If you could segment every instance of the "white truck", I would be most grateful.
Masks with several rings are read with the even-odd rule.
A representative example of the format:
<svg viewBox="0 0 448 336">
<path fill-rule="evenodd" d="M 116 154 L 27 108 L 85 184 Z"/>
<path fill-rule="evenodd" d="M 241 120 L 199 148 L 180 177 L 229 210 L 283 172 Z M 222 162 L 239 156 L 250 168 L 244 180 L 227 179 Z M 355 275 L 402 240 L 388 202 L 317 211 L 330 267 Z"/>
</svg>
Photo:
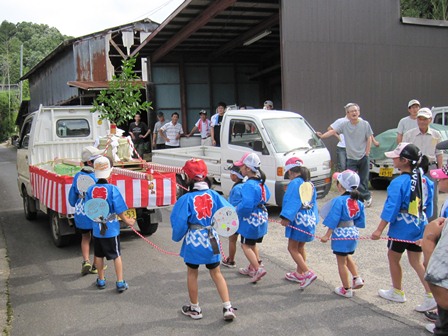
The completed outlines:
<svg viewBox="0 0 448 336">
<path fill-rule="evenodd" d="M 207 165 L 209 174 L 213 181 L 215 190 L 220 191 L 225 195 L 229 194 L 233 184 L 230 178 L 229 167 L 247 152 L 254 152 L 258 154 L 261 160 L 261 166 L 267 177 L 266 183 L 271 191 L 271 197 L 268 204 L 281 206 L 285 190 L 289 181 L 284 179 L 284 164 L 291 156 L 297 156 L 304 161 L 304 165 L 310 169 L 312 180 L 318 192 L 318 197 L 324 197 L 328 192 L 331 186 L 331 179 L 330 175 L 331 161 L 329 152 L 322 141 L 315 135 L 315 131 L 301 115 L 293 112 L 274 110 L 229 110 L 224 115 L 222 122 L 220 135 L 221 147 L 200 146 L 159 150 L 153 150 L 152 163 L 178 167 L 182 167 L 188 159 L 193 158 L 203 159 Z"/>
<path fill-rule="evenodd" d="M 52 238 L 56 246 L 60 247 L 69 243 L 71 237 L 75 232 L 73 217 L 74 209 L 68 202 L 68 194 L 73 180 L 73 176 L 81 167 L 81 153 L 84 146 L 93 145 L 99 138 L 108 136 L 109 122 L 100 120 L 97 112 L 91 113 L 91 106 L 47 107 L 40 106 L 39 110 L 28 115 L 24 121 L 19 138 L 17 153 L 18 188 L 23 200 L 25 216 L 29 220 L 36 219 L 39 210 L 46 213 L 50 219 Z M 161 219 L 160 207 L 174 204 L 176 197 L 175 173 L 153 172 L 149 175 L 144 169 L 139 172 L 121 168 L 114 168 L 110 181 L 117 186 L 124 197 L 128 207 L 134 209 L 140 231 L 144 234 L 151 234 L 155 232 Z M 137 168 L 144 168 L 145 161 L 138 161 Z M 128 167 L 123 162 L 121 167 Z"/>
</svg>

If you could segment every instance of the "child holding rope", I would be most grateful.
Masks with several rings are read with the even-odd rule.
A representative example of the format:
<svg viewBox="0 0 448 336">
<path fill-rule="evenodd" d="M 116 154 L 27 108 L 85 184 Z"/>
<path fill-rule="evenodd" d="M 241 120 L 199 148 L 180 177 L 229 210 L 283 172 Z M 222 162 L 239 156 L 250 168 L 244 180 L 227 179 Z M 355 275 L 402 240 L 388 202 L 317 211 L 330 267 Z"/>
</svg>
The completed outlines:
<svg viewBox="0 0 448 336">
<path fill-rule="evenodd" d="M 251 282 L 255 283 L 267 274 L 260 262 L 256 245 L 262 242 L 264 236 L 267 232 L 268 226 L 268 213 L 265 205 L 270 197 L 270 192 L 265 183 L 266 177 L 260 168 L 261 164 L 260 158 L 254 153 L 246 153 L 241 159 L 233 164 L 239 167 L 242 175 L 248 178 L 244 184 L 241 191 L 244 196 L 241 201 L 236 207 L 236 211 L 240 220 L 238 232 L 241 236 L 241 243 L 243 251 L 250 264 L 248 267 L 239 269 L 240 274 L 251 276 Z"/>
<path fill-rule="evenodd" d="M 430 289 L 424 278 L 425 271 L 422 260 L 422 250 L 419 244 L 423 236 L 424 229 L 428 222 L 427 220 L 432 214 L 433 190 L 428 185 L 427 179 L 423 177 L 423 171 L 429 164 L 428 160 L 415 145 L 407 143 L 400 143 L 394 151 L 386 152 L 386 157 L 392 158 L 394 167 L 401 171 L 401 175 L 392 180 L 387 190 L 387 198 L 385 202 L 378 227 L 371 235 L 372 240 L 378 240 L 386 226 L 390 223 L 388 233 L 389 239 L 387 243 L 389 266 L 393 287 L 388 290 L 380 289 L 378 293 L 380 297 L 388 300 L 402 303 L 407 300 L 402 285 L 402 270 L 400 262 L 403 253 L 406 249 L 410 264 L 417 274 L 426 292 L 423 303 L 417 306 L 414 310 L 423 312 L 436 308 L 436 303 Z"/>
<path fill-rule="evenodd" d="M 76 231 L 80 233 L 82 237 L 81 242 L 81 250 L 83 259 L 81 273 L 83 276 L 89 274 L 98 274 L 95 264 L 92 265 L 90 261 L 90 248 L 91 234 L 93 226 L 93 221 L 87 217 L 84 211 L 85 197 L 88 187 L 98 182 L 94 175 L 93 164 L 94 160 L 100 156 L 104 151 L 92 146 L 88 146 L 82 149 L 81 157 L 83 164 L 82 170 L 74 176 L 72 185 L 70 189 L 68 199 L 71 206 L 75 208 L 74 220 L 75 222 Z"/>
<path fill-rule="evenodd" d="M 236 317 L 230 301 L 227 284 L 220 270 L 220 256 L 218 235 L 211 225 L 213 216 L 218 209 L 231 205 L 221 196 L 210 188 L 210 183 L 207 178 L 208 169 L 203 160 L 191 159 L 185 163 L 183 170 L 186 174 L 189 187 L 189 192 L 179 198 L 173 208 L 170 218 L 173 231 L 172 239 L 177 242 L 183 239 L 180 255 L 187 266 L 187 282 L 190 304 L 182 306 L 181 313 L 196 320 L 203 317 L 202 311 L 199 305 L 198 296 L 198 269 L 200 265 L 205 264 L 223 302 L 223 314 L 225 320 L 230 321 Z"/>
<path fill-rule="evenodd" d="M 307 267 L 306 260 L 305 243 L 313 240 L 318 220 L 317 194 L 313 184 L 310 181 L 310 171 L 303 165 L 303 161 L 297 157 L 292 157 L 286 161 L 285 168 L 285 177 L 291 180 L 288 185 L 286 192 L 283 199 L 281 215 L 281 223 L 285 228 L 285 235 L 288 239 L 288 250 L 292 258 L 296 264 L 296 271 L 286 273 L 285 277 L 287 280 L 299 283 L 300 288 L 303 289 L 312 283 L 317 277 L 315 273 Z"/>
<path fill-rule="evenodd" d="M 358 228 L 365 228 L 365 219 L 364 204 L 359 200 L 360 196 L 358 189 L 360 181 L 358 174 L 350 170 L 346 170 L 340 173 L 335 173 L 332 178 L 336 180 L 337 189 L 342 195 L 337 197 L 331 201 L 329 212 L 325 216 L 323 224 L 328 227 L 327 233 L 321 238 L 321 242 L 326 243 L 332 237 L 331 246 L 333 252 L 336 256 L 339 274 L 343 286 L 335 288 L 334 292 L 339 295 L 345 297 L 350 298 L 354 295 L 352 289 L 358 289 L 364 286 L 364 280 L 358 274 L 357 267 L 352 257 L 358 244 L 359 234 Z M 351 273 L 352 279 L 349 278 Z M 347 237 L 347 240 L 342 239 Z"/>
<path fill-rule="evenodd" d="M 93 226 L 95 264 L 98 269 L 98 277 L 96 283 L 97 289 L 104 289 L 106 286 L 106 282 L 104 264 L 104 257 L 108 260 L 113 260 L 116 274 L 116 290 L 121 293 L 128 289 L 128 285 L 123 276 L 123 267 L 121 255 L 120 240 L 120 224 L 116 217 L 118 216 L 130 227 L 134 226 L 135 220 L 124 215 L 128 208 L 118 188 L 107 182 L 112 170 L 112 161 L 107 157 L 101 156 L 94 161 L 94 170 L 97 183 L 88 189 L 86 195 L 86 205 L 91 200 L 99 199 L 103 202 L 107 209 L 107 216 L 100 222 L 95 222 Z"/>
</svg>

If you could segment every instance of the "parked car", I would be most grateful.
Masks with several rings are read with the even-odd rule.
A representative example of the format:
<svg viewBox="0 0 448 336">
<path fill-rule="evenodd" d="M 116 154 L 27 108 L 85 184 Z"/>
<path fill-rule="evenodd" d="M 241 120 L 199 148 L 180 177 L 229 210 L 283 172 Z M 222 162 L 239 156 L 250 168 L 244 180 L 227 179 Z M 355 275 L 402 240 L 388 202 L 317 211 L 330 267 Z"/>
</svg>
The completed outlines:
<svg viewBox="0 0 448 336">
<path fill-rule="evenodd" d="M 384 153 L 395 149 L 397 145 L 396 141 L 397 133 L 397 127 L 386 131 L 377 135 L 376 138 L 380 143 L 379 147 L 372 146 L 370 157 L 370 183 L 373 189 L 382 190 L 387 188 L 392 179 L 399 175 L 399 171 L 393 167 L 393 160 L 385 157 Z M 441 125 L 432 123 L 430 127 L 440 132 L 442 136 L 442 141 L 448 140 L 448 126 Z M 448 154 L 444 151 L 444 162 L 448 158 Z"/>
</svg>

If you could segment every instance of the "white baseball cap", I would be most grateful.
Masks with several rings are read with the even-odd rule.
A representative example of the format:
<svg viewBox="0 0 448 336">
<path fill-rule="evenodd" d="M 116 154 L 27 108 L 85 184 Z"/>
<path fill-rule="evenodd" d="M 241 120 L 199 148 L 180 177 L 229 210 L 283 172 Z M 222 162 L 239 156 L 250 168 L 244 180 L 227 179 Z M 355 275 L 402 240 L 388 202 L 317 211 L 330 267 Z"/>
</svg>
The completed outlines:
<svg viewBox="0 0 448 336">
<path fill-rule="evenodd" d="M 83 147 L 81 158 L 83 163 L 84 162 L 93 161 L 103 154 L 104 150 L 101 150 L 93 146 L 88 146 L 84 148 Z"/>
<path fill-rule="evenodd" d="M 430 109 L 428 108 L 420 108 L 417 114 L 417 118 L 419 117 L 423 117 L 427 119 L 431 119 L 432 117 L 432 113 Z"/>
<path fill-rule="evenodd" d="M 342 186 L 346 191 L 351 191 L 354 189 L 358 188 L 358 187 L 360 183 L 360 179 L 359 175 L 355 172 L 351 170 L 346 170 L 342 172 L 337 172 L 333 174 L 333 179 L 336 179 Z"/>
<path fill-rule="evenodd" d="M 256 172 L 259 170 L 261 163 L 260 159 L 257 154 L 253 153 L 247 153 L 243 155 L 243 156 L 240 160 L 234 163 L 235 166 L 239 167 L 245 165 L 253 171 Z"/>
<path fill-rule="evenodd" d="M 101 156 L 94 161 L 94 171 L 95 177 L 99 179 L 102 178 L 107 178 L 110 176 L 112 169 L 111 164 L 109 158 L 102 156 Z"/>
<path fill-rule="evenodd" d="M 421 105 L 419 101 L 415 99 L 413 99 L 409 101 L 408 104 L 408 108 L 409 108 L 414 105 L 416 105 L 420 106 Z"/>
</svg>

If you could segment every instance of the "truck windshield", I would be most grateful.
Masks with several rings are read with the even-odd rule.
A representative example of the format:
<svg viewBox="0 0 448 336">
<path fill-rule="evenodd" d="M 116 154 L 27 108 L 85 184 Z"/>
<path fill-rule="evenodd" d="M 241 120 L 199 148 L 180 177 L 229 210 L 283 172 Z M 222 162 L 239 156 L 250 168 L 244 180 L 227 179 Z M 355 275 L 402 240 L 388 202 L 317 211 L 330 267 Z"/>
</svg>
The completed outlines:
<svg viewBox="0 0 448 336">
<path fill-rule="evenodd" d="M 296 149 L 304 149 L 321 148 L 325 147 L 322 141 L 316 136 L 314 131 L 310 126 L 303 118 L 298 117 L 296 118 L 266 119 L 262 122 L 272 142 L 274 149 L 277 153 L 284 153 Z"/>
</svg>

